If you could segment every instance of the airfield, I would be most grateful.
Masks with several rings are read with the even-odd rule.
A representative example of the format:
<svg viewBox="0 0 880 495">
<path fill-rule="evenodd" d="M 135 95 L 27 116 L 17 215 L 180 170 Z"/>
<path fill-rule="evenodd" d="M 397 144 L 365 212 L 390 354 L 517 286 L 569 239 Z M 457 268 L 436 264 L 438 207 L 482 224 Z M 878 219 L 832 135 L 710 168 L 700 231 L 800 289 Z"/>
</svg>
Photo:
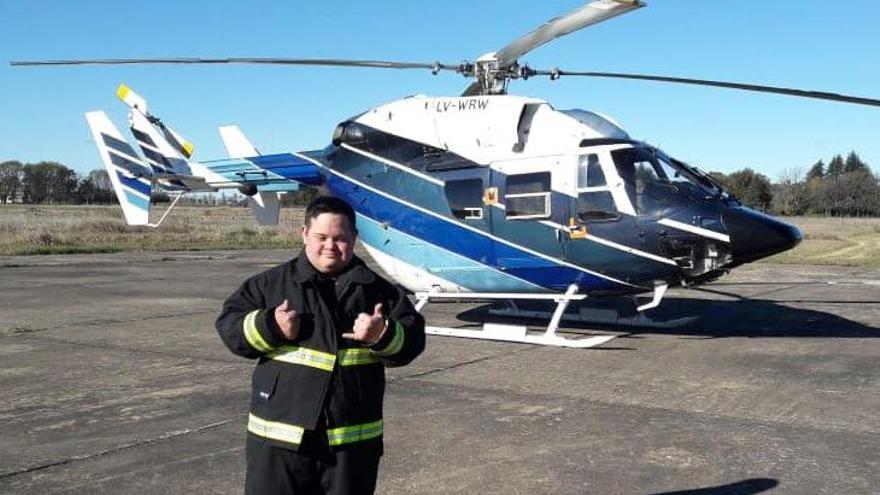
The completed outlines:
<svg viewBox="0 0 880 495">
<path fill-rule="evenodd" d="M 698 319 L 675 328 L 565 327 L 580 332 L 620 335 L 597 349 L 579 350 L 429 336 L 426 352 L 409 367 L 390 370 L 386 401 L 386 450 L 377 493 L 634 494 L 876 494 L 880 486 L 880 269 L 752 264 L 698 290 L 672 290 L 654 316 L 665 321 L 696 314 Z M 231 355 L 218 339 L 212 323 L 224 298 L 247 276 L 286 260 L 291 252 L 276 250 L 0 257 L 0 493 L 177 494 L 237 494 L 243 492 L 245 428 L 252 362 Z M 431 325 L 466 326 L 486 315 L 483 304 L 430 304 L 425 312 Z"/>
</svg>

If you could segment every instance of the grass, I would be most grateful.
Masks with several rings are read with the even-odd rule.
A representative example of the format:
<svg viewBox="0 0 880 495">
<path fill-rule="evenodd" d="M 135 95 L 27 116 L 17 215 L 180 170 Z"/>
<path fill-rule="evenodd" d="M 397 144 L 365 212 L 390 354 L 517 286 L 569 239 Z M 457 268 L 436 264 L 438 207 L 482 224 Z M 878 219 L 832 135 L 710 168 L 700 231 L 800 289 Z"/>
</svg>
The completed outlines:
<svg viewBox="0 0 880 495">
<path fill-rule="evenodd" d="M 299 233 L 303 212 L 301 208 L 282 208 L 280 225 L 271 227 L 258 227 L 247 208 L 221 207 L 177 207 L 158 229 L 126 226 L 119 206 L 56 206 L 0 205 L 0 255 L 99 253 L 127 251 L 180 251 L 295 248 L 300 244 Z M 795 249 L 767 259 L 768 262 L 800 264 L 842 265 L 880 268 L 880 218 L 790 217 L 783 219 L 800 227 L 806 238 Z"/>
<path fill-rule="evenodd" d="M 126 225 L 119 206 L 64 206 L 0 205 L 0 255 L 99 253 L 127 251 L 172 251 L 294 248 L 299 245 L 299 227 L 302 222 L 303 209 L 282 209 L 280 225 L 269 227 L 257 226 L 247 208 L 221 207 L 178 207 L 169 215 L 158 229 L 147 227 L 133 227 Z"/>
<path fill-rule="evenodd" d="M 778 263 L 853 266 L 880 268 L 880 218 L 841 218 L 819 217 L 789 217 L 782 219 L 797 226 L 804 232 L 804 240 L 794 249 L 766 259 L 765 261 Z"/>
</svg>

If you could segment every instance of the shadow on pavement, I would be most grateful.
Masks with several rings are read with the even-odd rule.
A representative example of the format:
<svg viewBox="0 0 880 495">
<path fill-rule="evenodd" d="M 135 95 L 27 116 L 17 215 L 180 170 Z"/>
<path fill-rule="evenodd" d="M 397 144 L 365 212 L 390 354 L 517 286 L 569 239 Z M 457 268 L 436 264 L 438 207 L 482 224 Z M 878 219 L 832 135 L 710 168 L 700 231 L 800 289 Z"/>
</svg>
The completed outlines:
<svg viewBox="0 0 880 495">
<path fill-rule="evenodd" d="M 730 484 L 718 486 L 669 492 L 658 493 L 652 495 L 748 495 L 757 494 L 774 488 L 779 484 L 777 480 L 766 478 L 753 478 Z"/>
<path fill-rule="evenodd" d="M 710 338 L 737 337 L 812 337 L 841 338 L 880 338 L 880 329 L 827 312 L 788 306 L 778 301 L 766 299 L 715 300 L 671 297 L 664 300 L 660 307 L 641 313 L 636 312 L 631 299 L 621 298 L 593 299 L 570 305 L 566 315 L 580 315 L 581 321 L 562 320 L 561 328 L 569 330 L 598 330 L 623 331 L 632 336 L 642 333 L 665 333 Z M 547 325 L 547 320 L 539 318 L 528 318 L 490 314 L 490 310 L 504 309 L 503 303 L 483 305 L 460 313 L 457 317 L 463 321 L 478 323 L 489 321 L 504 323 L 526 323 L 536 329 Z M 553 304 L 537 301 L 517 302 L 520 309 L 551 314 L 554 308 Z"/>
</svg>

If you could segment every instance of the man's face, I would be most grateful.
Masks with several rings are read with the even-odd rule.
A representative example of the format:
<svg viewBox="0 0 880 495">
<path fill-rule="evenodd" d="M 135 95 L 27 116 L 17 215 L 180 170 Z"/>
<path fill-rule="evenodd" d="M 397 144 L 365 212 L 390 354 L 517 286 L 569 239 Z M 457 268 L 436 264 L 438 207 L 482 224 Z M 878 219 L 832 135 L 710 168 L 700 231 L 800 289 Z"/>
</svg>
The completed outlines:
<svg viewBox="0 0 880 495">
<path fill-rule="evenodd" d="M 302 232 L 306 255 L 311 264 L 321 273 L 334 274 L 343 270 L 352 260 L 356 235 L 346 216 L 333 213 L 322 213 L 303 226 Z"/>
</svg>

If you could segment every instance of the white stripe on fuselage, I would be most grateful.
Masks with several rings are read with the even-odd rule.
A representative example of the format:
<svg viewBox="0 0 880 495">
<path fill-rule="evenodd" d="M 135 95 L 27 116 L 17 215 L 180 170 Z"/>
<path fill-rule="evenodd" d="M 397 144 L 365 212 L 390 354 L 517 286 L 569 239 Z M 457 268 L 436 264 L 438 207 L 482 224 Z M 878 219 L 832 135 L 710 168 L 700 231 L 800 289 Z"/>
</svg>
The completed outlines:
<svg viewBox="0 0 880 495">
<path fill-rule="evenodd" d="M 662 219 L 657 222 L 663 225 L 709 238 L 721 241 L 730 244 L 730 236 L 722 233 L 669 219 Z"/>
<path fill-rule="evenodd" d="M 340 146 L 343 148 L 371 159 L 398 169 L 432 183 L 442 186 L 446 183 L 433 177 L 429 176 L 398 163 L 360 149 L 351 146 L 343 142 Z"/>
<path fill-rule="evenodd" d="M 660 262 L 674 266 L 678 266 L 674 260 L 636 249 L 632 247 L 614 242 L 588 233 L 584 239 L 592 241 L 620 251 L 626 252 L 630 254 Z M 542 220 L 539 223 L 563 232 L 570 234 L 571 230 L 570 228 L 552 221 Z M 504 204 L 494 204 L 492 205 L 500 209 L 505 210 Z"/>
</svg>

